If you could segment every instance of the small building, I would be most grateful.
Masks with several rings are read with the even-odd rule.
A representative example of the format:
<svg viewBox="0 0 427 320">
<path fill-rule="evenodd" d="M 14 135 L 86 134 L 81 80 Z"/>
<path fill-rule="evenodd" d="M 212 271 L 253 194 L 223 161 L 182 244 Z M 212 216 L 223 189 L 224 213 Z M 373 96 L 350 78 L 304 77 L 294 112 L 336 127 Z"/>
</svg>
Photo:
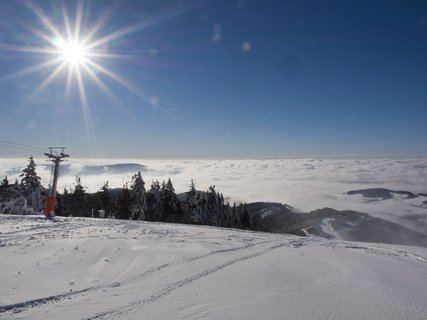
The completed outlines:
<svg viewBox="0 0 427 320">
<path fill-rule="evenodd" d="M 98 210 L 99 217 L 103 219 L 105 218 L 105 210 Z"/>
</svg>

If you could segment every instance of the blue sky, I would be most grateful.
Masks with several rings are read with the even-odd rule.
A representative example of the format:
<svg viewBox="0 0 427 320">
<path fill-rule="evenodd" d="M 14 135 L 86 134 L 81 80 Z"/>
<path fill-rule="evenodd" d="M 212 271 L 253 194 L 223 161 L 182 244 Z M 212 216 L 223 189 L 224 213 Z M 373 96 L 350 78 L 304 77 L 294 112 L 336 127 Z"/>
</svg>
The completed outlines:
<svg viewBox="0 0 427 320">
<path fill-rule="evenodd" d="M 31 94 L 56 68 L 56 64 L 22 75 L 13 74 L 59 57 L 58 54 L 36 53 L 28 49 L 53 47 L 50 43 L 37 36 L 35 30 L 52 37 L 52 32 L 35 13 L 38 7 L 64 38 L 66 33 L 61 3 L 49 1 L 4 1 L 0 4 L 0 139 L 43 148 L 54 145 L 64 145 L 71 154 L 84 157 L 205 158 L 346 157 L 427 157 L 427 4 L 423 1 L 278 1 L 272 0 L 152 1 L 83 1 L 81 35 L 91 31 L 105 13 L 109 12 L 108 19 L 90 41 L 101 39 L 119 30 L 122 35 L 104 43 L 95 50 L 115 57 L 92 57 L 93 61 L 124 79 L 126 86 L 109 74 L 96 69 L 91 69 L 109 92 L 105 94 L 81 66 L 82 81 L 87 99 L 86 111 L 75 77 L 71 83 L 69 96 L 65 93 L 68 71 L 64 69 L 36 95 Z M 74 31 L 77 2 L 66 1 L 64 6 Z M 26 152 L 0 146 L 0 156 L 23 156 Z"/>
</svg>

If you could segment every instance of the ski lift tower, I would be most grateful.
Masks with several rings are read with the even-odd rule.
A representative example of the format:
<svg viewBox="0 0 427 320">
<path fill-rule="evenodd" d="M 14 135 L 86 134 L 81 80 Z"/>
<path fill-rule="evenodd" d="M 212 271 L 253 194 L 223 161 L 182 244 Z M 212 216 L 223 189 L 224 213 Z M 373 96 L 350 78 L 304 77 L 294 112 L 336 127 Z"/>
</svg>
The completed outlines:
<svg viewBox="0 0 427 320">
<path fill-rule="evenodd" d="M 61 162 L 66 161 L 63 159 L 70 156 L 64 153 L 65 147 L 49 147 L 50 153 L 45 153 L 45 154 L 53 164 L 52 171 L 53 181 L 52 179 L 50 194 L 47 198 L 46 205 L 44 212 L 46 218 L 52 219 L 55 217 L 56 197 L 57 182 L 59 175 L 59 166 Z"/>
</svg>

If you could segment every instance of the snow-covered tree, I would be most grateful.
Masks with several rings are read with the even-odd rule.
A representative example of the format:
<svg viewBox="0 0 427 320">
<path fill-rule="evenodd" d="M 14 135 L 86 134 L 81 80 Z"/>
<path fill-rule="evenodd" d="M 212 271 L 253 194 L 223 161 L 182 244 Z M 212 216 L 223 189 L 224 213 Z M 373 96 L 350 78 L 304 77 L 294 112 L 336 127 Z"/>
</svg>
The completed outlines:
<svg viewBox="0 0 427 320">
<path fill-rule="evenodd" d="M 197 193 L 193 180 L 191 180 L 191 184 L 190 185 L 189 190 L 186 194 L 186 200 L 188 213 L 186 217 L 186 222 L 195 223 L 197 224 L 202 222 L 202 218 L 200 213 L 199 202 L 200 197 Z"/>
<path fill-rule="evenodd" d="M 162 198 L 162 202 L 164 210 L 164 215 L 165 221 L 174 222 L 178 222 L 181 218 L 180 205 L 170 178 L 169 177 L 167 183 L 163 182 L 161 190 Z"/>
<path fill-rule="evenodd" d="M 27 205 L 31 207 L 35 211 L 37 212 L 41 210 L 41 196 L 42 190 L 41 181 L 40 177 L 36 174 L 36 165 L 32 155 L 29 159 L 29 163 L 25 169 L 23 169 L 23 173 L 19 176 L 23 178 L 21 180 L 21 185 L 23 193 L 27 200 Z"/>
<path fill-rule="evenodd" d="M 215 189 L 215 185 L 209 187 L 209 189 L 206 194 L 207 194 L 207 204 L 206 202 L 207 208 L 206 217 L 207 219 L 206 224 L 211 225 L 217 225 L 217 221 L 218 217 L 217 216 L 220 210 L 219 209 L 219 205 L 218 200 L 217 193 Z"/>
<path fill-rule="evenodd" d="M 195 185 L 193 179 L 191 179 L 191 183 L 189 189 L 189 190 L 186 194 L 186 201 L 190 203 L 195 203 L 196 199 L 196 192 Z"/>
<path fill-rule="evenodd" d="M 197 223 L 205 225 L 209 224 L 208 223 L 208 216 L 207 211 L 208 213 L 207 200 L 206 193 L 198 193 L 196 198 L 197 200 L 197 212 L 199 219 L 199 220 Z"/>
<path fill-rule="evenodd" d="M 161 187 L 159 181 L 153 181 L 150 189 L 147 193 L 147 205 L 148 209 L 147 214 L 147 220 L 154 221 L 160 221 L 163 219 L 164 213 L 162 200 L 162 196 Z"/>
<path fill-rule="evenodd" d="M 76 183 L 75 187 L 73 191 L 73 194 L 77 196 L 81 196 L 85 194 L 87 192 L 81 183 L 81 178 L 78 176 L 76 176 Z"/>
<path fill-rule="evenodd" d="M 145 220 L 145 216 L 147 209 L 146 192 L 145 187 L 145 183 L 141 176 L 141 172 L 139 172 L 132 177 L 131 190 L 131 199 L 130 208 L 131 218 L 134 220 Z"/>
<path fill-rule="evenodd" d="M 86 206 L 87 204 L 87 196 L 85 187 L 81 184 L 81 178 L 78 176 L 76 176 L 76 182 L 75 186 L 71 195 L 71 199 L 70 203 L 71 209 L 71 214 L 74 216 L 86 216 L 88 210 Z"/>
</svg>

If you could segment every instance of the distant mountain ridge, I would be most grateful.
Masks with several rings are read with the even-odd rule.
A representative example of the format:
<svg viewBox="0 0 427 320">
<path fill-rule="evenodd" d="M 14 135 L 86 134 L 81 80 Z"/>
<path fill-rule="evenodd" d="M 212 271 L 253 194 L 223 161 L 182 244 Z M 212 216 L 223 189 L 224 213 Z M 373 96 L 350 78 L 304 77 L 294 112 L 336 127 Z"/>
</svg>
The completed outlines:
<svg viewBox="0 0 427 320">
<path fill-rule="evenodd" d="M 411 193 L 413 192 L 399 190 L 397 191 L 384 188 L 370 188 L 368 189 L 352 190 L 347 192 L 346 194 L 351 195 L 360 194 L 364 196 L 362 197 L 369 198 L 376 198 L 374 199 L 380 198 L 383 200 L 392 199 L 394 194 L 406 195 L 408 197 L 405 199 L 411 199 L 415 198 L 419 196 L 426 196 L 427 198 L 427 194 L 421 193 L 417 194 Z"/>
<path fill-rule="evenodd" d="M 281 233 L 290 233 L 300 235 L 314 235 L 330 239 L 338 239 L 352 241 L 384 243 L 423 246 L 427 246 L 427 235 L 410 229 L 398 224 L 382 219 L 373 217 L 368 214 L 355 211 L 347 210 L 340 211 L 330 208 L 318 209 L 305 213 L 285 204 L 265 202 L 255 202 L 246 204 L 248 210 L 251 216 L 260 215 L 270 226 L 272 232 Z"/>
</svg>

